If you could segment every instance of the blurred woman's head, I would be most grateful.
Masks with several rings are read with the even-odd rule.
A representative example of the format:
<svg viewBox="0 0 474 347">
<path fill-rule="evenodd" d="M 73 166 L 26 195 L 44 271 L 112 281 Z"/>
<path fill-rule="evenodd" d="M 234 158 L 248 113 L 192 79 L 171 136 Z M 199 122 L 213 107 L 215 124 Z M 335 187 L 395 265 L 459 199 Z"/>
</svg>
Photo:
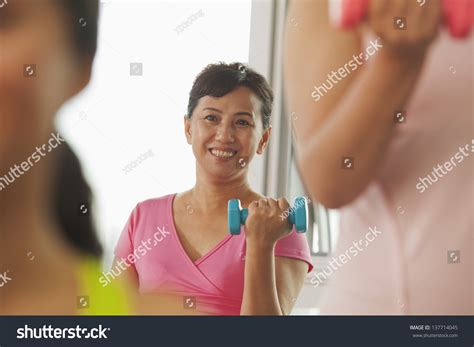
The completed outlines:
<svg viewBox="0 0 474 347">
<path fill-rule="evenodd" d="M 0 169 L 8 168 L 20 159 L 25 158 L 39 145 L 46 142 L 53 129 L 54 115 L 67 100 L 82 90 L 87 84 L 90 78 L 93 58 L 96 50 L 97 38 L 98 0 L 16 0 L 6 3 L 0 10 L 0 44 L 1 48 L 0 75 Z"/>
<path fill-rule="evenodd" d="M 192 145 L 193 151 L 197 161 L 198 170 L 222 181 L 233 179 L 246 174 L 248 165 L 255 154 L 262 154 L 267 145 L 271 131 L 270 121 L 273 102 L 273 92 L 264 77 L 253 70 L 240 63 L 225 64 L 220 63 L 208 65 L 197 77 L 191 90 L 188 105 L 188 112 L 185 118 L 185 131 L 188 143 Z"/>
</svg>

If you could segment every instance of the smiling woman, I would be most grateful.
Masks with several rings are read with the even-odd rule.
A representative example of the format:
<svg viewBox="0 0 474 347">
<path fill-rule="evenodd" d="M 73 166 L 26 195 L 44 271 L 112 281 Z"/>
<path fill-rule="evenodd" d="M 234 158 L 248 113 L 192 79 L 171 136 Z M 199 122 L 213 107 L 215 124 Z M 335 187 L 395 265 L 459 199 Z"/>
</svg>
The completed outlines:
<svg viewBox="0 0 474 347">
<path fill-rule="evenodd" d="M 309 249 L 305 236 L 296 233 L 286 219 L 281 219 L 280 215 L 290 207 L 285 198 L 277 200 L 264 197 L 252 190 L 248 182 L 248 165 L 256 154 L 261 155 L 266 149 L 271 132 L 270 119 L 272 110 L 273 94 L 268 84 L 260 74 L 242 64 L 220 64 L 208 65 L 197 77 L 191 90 L 188 105 L 188 113 L 184 119 L 184 128 L 187 141 L 191 146 L 196 160 L 196 181 L 194 187 L 187 191 L 145 201 L 137 205 L 121 235 L 115 251 L 115 266 L 127 261 L 128 267 L 125 272 L 135 283 L 137 291 L 144 294 L 169 293 L 181 295 L 185 305 L 191 302 L 190 307 L 200 314 L 229 315 L 276 315 L 289 314 L 300 291 L 306 274 L 312 269 Z M 230 199 L 239 199 L 244 207 L 249 206 L 249 215 L 240 235 L 232 236 L 227 233 L 227 204 Z M 157 227 L 166 228 L 171 235 L 141 258 L 132 263 L 127 260 L 151 235 Z"/>
</svg>

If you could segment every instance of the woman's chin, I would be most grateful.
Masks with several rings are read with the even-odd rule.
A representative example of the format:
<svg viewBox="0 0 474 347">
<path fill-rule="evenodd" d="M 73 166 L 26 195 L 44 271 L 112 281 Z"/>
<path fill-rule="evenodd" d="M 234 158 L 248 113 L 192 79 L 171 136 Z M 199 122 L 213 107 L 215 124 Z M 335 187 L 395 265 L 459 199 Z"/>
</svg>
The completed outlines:
<svg viewBox="0 0 474 347">
<path fill-rule="evenodd" d="M 216 180 L 221 181 L 229 181 L 235 179 L 235 177 L 243 170 L 234 162 L 230 163 L 225 164 L 227 165 L 213 165 L 213 167 L 207 167 L 207 172 L 209 176 Z"/>
</svg>

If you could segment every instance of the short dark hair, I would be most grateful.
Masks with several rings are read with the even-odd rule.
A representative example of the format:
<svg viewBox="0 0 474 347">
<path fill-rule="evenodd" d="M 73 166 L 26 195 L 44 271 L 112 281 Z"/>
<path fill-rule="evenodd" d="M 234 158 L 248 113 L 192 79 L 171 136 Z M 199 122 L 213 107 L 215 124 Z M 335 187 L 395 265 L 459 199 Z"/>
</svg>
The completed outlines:
<svg viewBox="0 0 474 347">
<path fill-rule="evenodd" d="M 56 0 L 62 5 L 71 24 L 70 30 L 74 44 L 81 59 L 86 59 L 92 61 L 95 55 L 97 48 L 98 22 L 99 12 L 99 0 Z"/>
<path fill-rule="evenodd" d="M 238 87 L 243 86 L 248 88 L 259 98 L 262 103 L 262 107 L 261 111 L 262 115 L 263 128 L 267 130 L 270 126 L 270 122 L 274 96 L 270 86 L 263 76 L 244 64 L 236 62 L 230 64 L 220 63 L 207 65 L 199 74 L 196 78 L 190 91 L 188 104 L 187 117 L 191 118 L 193 112 L 198 103 L 199 99 L 205 96 L 221 97 L 231 92 Z"/>
<path fill-rule="evenodd" d="M 92 200 L 92 192 L 83 174 L 81 165 L 76 155 L 72 149 L 67 143 L 63 143 L 58 150 L 58 157 L 55 180 L 55 185 L 53 189 L 52 202 L 52 210 L 60 228 L 61 235 L 71 246 L 82 254 L 97 257 L 101 257 L 103 250 L 98 238 L 91 210 Z"/>
</svg>

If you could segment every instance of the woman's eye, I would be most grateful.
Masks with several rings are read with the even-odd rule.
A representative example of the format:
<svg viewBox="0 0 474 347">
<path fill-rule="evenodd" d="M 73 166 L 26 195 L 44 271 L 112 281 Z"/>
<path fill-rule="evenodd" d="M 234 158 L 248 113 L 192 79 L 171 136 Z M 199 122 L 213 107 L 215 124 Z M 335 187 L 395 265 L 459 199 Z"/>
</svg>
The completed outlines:
<svg viewBox="0 0 474 347">
<path fill-rule="evenodd" d="M 240 125 L 249 126 L 250 124 L 248 121 L 241 119 L 236 122 Z"/>
<path fill-rule="evenodd" d="M 207 120 L 213 121 L 217 120 L 217 117 L 214 115 L 208 115 L 204 118 Z"/>
</svg>

